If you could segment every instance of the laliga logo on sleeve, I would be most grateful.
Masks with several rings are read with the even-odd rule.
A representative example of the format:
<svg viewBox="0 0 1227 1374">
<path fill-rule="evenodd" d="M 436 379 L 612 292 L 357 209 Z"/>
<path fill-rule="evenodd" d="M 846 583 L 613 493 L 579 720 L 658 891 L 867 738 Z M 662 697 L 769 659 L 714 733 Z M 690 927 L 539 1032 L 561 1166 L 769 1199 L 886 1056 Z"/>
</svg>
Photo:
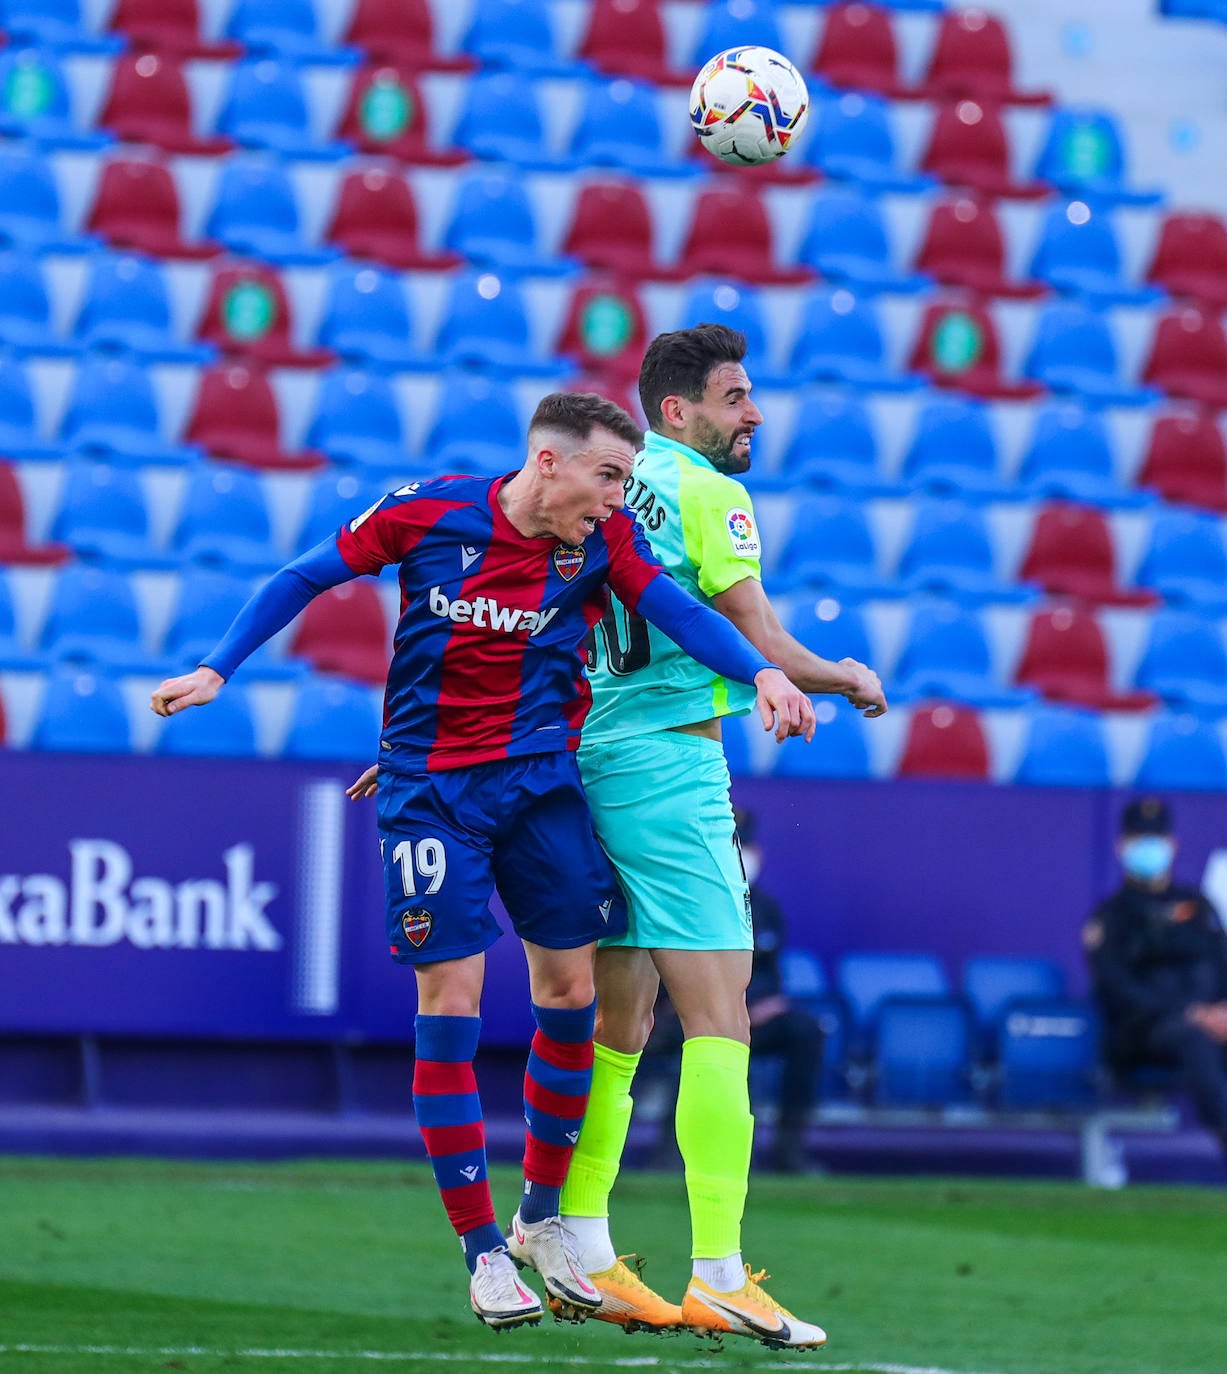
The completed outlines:
<svg viewBox="0 0 1227 1374">
<path fill-rule="evenodd" d="M 420 948 L 430 936 L 433 928 L 433 916 L 424 909 L 418 908 L 408 911 L 402 918 L 401 925 L 406 938 L 416 948 Z"/>
<path fill-rule="evenodd" d="M 753 518 L 749 511 L 739 507 L 730 509 L 726 517 L 727 528 L 734 553 L 740 557 L 758 557 L 760 553 L 760 544 Z"/>
<path fill-rule="evenodd" d="M 564 581 L 571 582 L 582 568 L 586 560 L 586 553 L 583 547 L 560 545 L 555 548 L 552 558 L 555 568 Z"/>
</svg>

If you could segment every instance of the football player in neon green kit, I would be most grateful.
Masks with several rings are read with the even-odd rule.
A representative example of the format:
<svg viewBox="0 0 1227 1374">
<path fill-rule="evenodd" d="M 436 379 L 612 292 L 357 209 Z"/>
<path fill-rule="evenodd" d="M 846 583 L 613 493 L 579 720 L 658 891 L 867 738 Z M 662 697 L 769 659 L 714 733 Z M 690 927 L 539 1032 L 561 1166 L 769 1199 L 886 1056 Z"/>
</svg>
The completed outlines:
<svg viewBox="0 0 1227 1374">
<path fill-rule="evenodd" d="M 812 1348 L 826 1341 L 822 1328 L 794 1317 L 767 1295 L 742 1261 L 740 1231 L 749 1174 L 753 1128 L 747 1086 L 750 1028 L 745 999 L 753 944 L 746 879 L 740 863 L 721 739 L 721 718 L 746 712 L 752 702 L 742 687 L 704 669 L 615 601 L 596 629 L 589 665 L 594 704 L 584 729 L 579 761 L 597 832 L 626 889 L 631 918 L 627 935 L 598 947 L 596 977 L 598 1001 L 593 1092 L 563 1195 L 562 1212 L 589 1275 L 604 1295 L 600 1317 L 639 1331 L 674 1327 L 746 1335 L 777 1347 Z M 626 492 L 657 556 L 686 589 L 723 613 L 804 691 L 843 695 L 871 717 L 887 710 L 881 683 L 871 669 L 849 658 L 835 664 L 812 654 L 783 629 L 761 586 L 759 541 L 750 498 L 736 476 L 750 468 L 753 433 L 763 419 L 750 395 L 745 336 L 722 325 L 706 324 L 655 338 L 639 372 L 640 397 L 650 428 Z M 685 1039 L 675 1122 L 691 1212 L 693 1275 L 680 1307 L 655 1294 L 618 1258 L 609 1233 L 608 1203 L 629 1128 L 632 1078 L 651 1028 L 653 1005 L 662 980 L 682 1023 Z"/>
</svg>

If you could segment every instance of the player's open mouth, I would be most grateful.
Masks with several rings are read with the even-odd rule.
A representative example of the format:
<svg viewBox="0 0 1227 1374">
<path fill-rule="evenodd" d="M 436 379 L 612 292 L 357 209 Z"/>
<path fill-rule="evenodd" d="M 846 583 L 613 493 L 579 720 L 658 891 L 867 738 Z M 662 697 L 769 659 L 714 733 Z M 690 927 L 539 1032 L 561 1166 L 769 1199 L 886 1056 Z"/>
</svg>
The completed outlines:
<svg viewBox="0 0 1227 1374">
<path fill-rule="evenodd" d="M 583 524 L 589 533 L 593 533 L 599 522 L 598 517 L 586 516 L 581 518 Z"/>
<path fill-rule="evenodd" d="M 745 451 L 750 451 L 752 440 L 752 433 L 746 433 L 737 436 L 734 441 L 734 448 Z"/>
</svg>

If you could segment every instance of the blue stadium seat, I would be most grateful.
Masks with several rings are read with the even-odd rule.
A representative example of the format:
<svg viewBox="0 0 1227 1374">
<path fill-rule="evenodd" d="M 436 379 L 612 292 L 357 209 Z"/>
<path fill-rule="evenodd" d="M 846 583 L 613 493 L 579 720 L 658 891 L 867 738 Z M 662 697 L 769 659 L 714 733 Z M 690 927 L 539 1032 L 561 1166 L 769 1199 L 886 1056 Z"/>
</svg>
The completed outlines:
<svg viewBox="0 0 1227 1374">
<path fill-rule="evenodd" d="M 790 998 L 801 1001 L 826 995 L 830 990 L 821 960 L 809 950 L 798 946 L 787 946 L 779 952 L 779 969 L 783 991 Z"/>
<path fill-rule="evenodd" d="M 343 367 L 328 371 L 322 377 L 314 415 L 306 436 L 307 446 L 327 453 L 334 461 L 392 474 L 408 473 L 411 462 L 405 441 L 399 408 L 390 381 L 380 373 Z"/>
<path fill-rule="evenodd" d="M 848 705 L 825 696 L 815 701 L 816 730 L 813 741 L 790 739 L 775 747 L 773 776 L 832 779 L 864 779 L 871 776 L 871 763 L 865 739 L 862 716 Z"/>
<path fill-rule="evenodd" d="M 968 959 L 963 968 L 962 991 L 972 1009 L 990 1056 L 996 1057 L 1002 1022 L 1012 1003 L 1020 999 L 1059 998 L 1065 994 L 1064 977 L 1059 966 L 1049 959 L 1036 957 L 983 955 Z"/>
<path fill-rule="evenodd" d="M 335 263 L 328 271 L 328 296 L 318 334 L 318 342 L 352 364 L 394 370 L 417 370 L 435 367 L 434 360 L 415 346 L 410 306 L 401 274 L 371 264 L 346 261 Z"/>
<path fill-rule="evenodd" d="M 1220 626 L 1188 611 L 1177 609 L 1160 609 L 1150 618 L 1149 637 L 1135 674 L 1135 686 L 1156 693 L 1169 703 L 1188 709 L 1205 711 L 1211 714 L 1227 714 L 1227 651 Z"/>
<path fill-rule="evenodd" d="M 781 31 L 772 0 L 714 0 L 704 6 L 703 22 L 689 56 L 689 65 L 697 70 L 713 55 L 735 47 L 754 45 L 766 47 L 778 52 L 787 52 L 788 46 Z"/>
<path fill-rule="evenodd" d="M 159 756 L 186 757 L 251 758 L 257 755 L 255 724 L 247 691 L 241 684 L 231 683 L 207 707 L 186 710 L 160 723 L 154 750 Z"/>
<path fill-rule="evenodd" d="M 1060 999 L 1030 999 L 1016 1002 L 1006 1014 L 999 1044 L 999 1081 L 996 1094 L 997 1106 L 1007 1109 L 1057 1109 L 1092 1105 L 1098 1096 L 1099 1060 L 1097 1023 L 1090 1009 L 1082 1003 Z"/>
<path fill-rule="evenodd" d="M 280 163 L 264 155 L 232 158 L 223 165 L 214 201 L 203 231 L 206 236 L 223 242 L 233 253 L 253 256 L 281 266 L 311 266 L 333 261 L 340 253 L 333 245 L 308 243 L 303 237 L 293 183 Z"/>
<path fill-rule="evenodd" d="M 879 448 L 871 414 L 860 397 L 852 393 L 825 388 L 803 392 L 791 439 L 780 463 L 781 481 L 791 486 L 830 490 L 852 496 L 901 495 L 904 488 L 879 472 Z"/>
<path fill-rule="evenodd" d="M 292 713 L 290 727 L 281 752 L 284 757 L 348 762 L 365 765 L 376 755 L 381 728 L 378 710 L 369 688 L 335 678 L 312 676 L 305 681 L 299 690 Z"/>
<path fill-rule="evenodd" d="M 1151 721 L 1143 756 L 1132 784 L 1137 788 L 1213 791 L 1227 791 L 1227 760 L 1220 735 L 1214 724 L 1195 715 L 1178 712 L 1162 712 Z"/>
<path fill-rule="evenodd" d="M 77 343 L 60 335 L 53 326 L 44 270 L 38 258 L 29 250 L 0 253 L 0 341 L 19 356 L 38 355 L 52 357 L 76 356 L 81 350 Z"/>
<path fill-rule="evenodd" d="M 1054 110 L 1045 142 L 1036 162 L 1035 176 L 1053 184 L 1066 195 L 1096 205 L 1154 205 L 1163 200 L 1161 191 L 1129 187 L 1125 183 L 1125 156 L 1121 131 L 1113 115 L 1100 110 L 1063 108 Z"/>
<path fill-rule="evenodd" d="M 1162 298 L 1164 293 L 1157 288 L 1127 281 L 1124 276 L 1121 254 L 1109 212 L 1091 207 L 1080 201 L 1056 205 L 1045 211 L 1040 238 L 1027 275 L 1046 283 L 1063 294 L 1079 297 L 1096 307 L 1150 304 Z"/>
<path fill-rule="evenodd" d="M 69 90 L 61 64 L 50 50 L 16 46 L 0 52 L 0 136 L 33 141 L 42 150 L 95 151 L 113 142 L 111 135 L 102 130 L 78 128 L 74 121 Z"/>
<path fill-rule="evenodd" d="M 296 551 L 300 553 L 313 547 L 325 539 L 336 535 L 342 524 L 355 518 L 386 494 L 386 484 L 375 479 L 367 472 L 341 471 L 322 471 L 312 482 L 306 512 L 296 540 Z"/>
<path fill-rule="evenodd" d="M 1129 382 L 1120 375 L 1117 350 L 1106 318 L 1082 302 L 1067 300 L 1052 303 L 1043 309 L 1038 321 L 1033 342 L 1023 367 L 1024 375 L 1042 383 L 1055 392 L 1076 394 L 1101 405 L 1142 405 L 1157 401 L 1163 393 L 1158 389 Z"/>
<path fill-rule="evenodd" d="M 242 44 L 249 54 L 299 62 L 326 65 L 349 65 L 357 63 L 363 54 L 357 49 L 323 41 L 319 32 L 314 0 L 237 0 L 230 12 L 224 30 L 224 36 Z"/>
<path fill-rule="evenodd" d="M 1030 689 L 1002 686 L 994 677 L 990 648 L 982 621 L 976 612 L 951 601 L 937 600 L 917 604 L 902 650 L 893 670 L 891 697 L 920 699 L 937 698 L 962 702 L 984 709 L 1016 707 L 1034 701 L 1037 694 Z"/>
<path fill-rule="evenodd" d="M 990 602 L 1020 602 L 1034 599 L 1036 594 L 1030 587 L 1002 580 L 995 569 L 993 546 L 987 521 L 981 509 L 958 500 L 921 499 L 915 503 L 915 523 L 898 565 L 898 576 L 911 594 L 926 592 L 946 597 L 971 607 Z"/>
<path fill-rule="evenodd" d="M 95 236 L 70 232 L 63 224 L 60 194 L 53 169 L 48 159 L 30 148 L 19 145 L 0 146 L 0 249 L 13 247 L 47 252 L 72 253 L 87 252 L 101 246 L 101 240 Z"/>
<path fill-rule="evenodd" d="M 40 647 L 53 661 L 92 665 L 110 672 L 148 673 L 160 676 L 161 662 L 143 648 L 140 615 L 133 587 L 127 575 L 115 569 L 76 563 L 62 567 L 53 584 L 49 610 L 40 635 Z"/>
<path fill-rule="evenodd" d="M 834 661 L 850 656 L 863 663 L 872 664 L 876 657 L 868 633 L 864 616 L 857 606 L 839 600 L 831 595 L 818 598 L 796 598 L 785 616 L 785 624 L 790 634 L 813 653 Z"/>
<path fill-rule="evenodd" d="M 199 461 L 203 451 L 193 445 L 176 444 L 161 437 L 157 400 L 147 369 L 130 356 L 89 356 L 80 364 L 60 427 L 60 440 L 72 451 L 116 462 L 154 463 L 175 466 L 191 465 Z"/>
<path fill-rule="evenodd" d="M 999 456 L 989 408 L 981 401 L 969 397 L 935 394 L 925 402 L 917 415 L 914 433 L 902 463 L 902 476 L 913 489 L 932 494 L 979 500 L 999 500 L 1015 498 L 1018 494 L 1014 484 L 1000 475 Z"/>
<path fill-rule="evenodd" d="M 253 592 L 251 579 L 217 568 L 193 566 L 179 579 L 179 589 L 162 649 L 174 672 L 189 671 L 214 649 Z M 239 671 L 242 680 L 292 680 L 301 678 L 306 670 L 301 662 L 279 656 L 267 644 L 245 659 Z"/>
<path fill-rule="evenodd" d="M 5 0 L 0 9 L 0 25 L 13 43 L 50 49 L 62 53 L 102 54 L 120 51 L 124 46 L 124 38 L 117 34 L 90 32 L 83 21 L 81 0 Z"/>
<path fill-rule="evenodd" d="M 892 595 L 900 589 L 877 572 L 874 536 L 863 506 L 858 501 L 831 494 L 820 493 L 805 496 L 795 507 L 791 531 L 783 547 L 772 581 L 782 591 L 791 587 L 830 588 L 834 595 L 852 594 L 862 598 L 874 595 Z"/>
<path fill-rule="evenodd" d="M 1111 782 L 1106 738 L 1102 717 L 1096 713 L 1071 707 L 1044 704 L 1031 709 L 1023 752 L 1013 780 L 1017 784 L 1037 786 L 1105 787 Z"/>
<path fill-rule="evenodd" d="M 820 170 L 828 179 L 858 183 L 875 192 L 918 192 L 932 188 L 938 182 L 927 174 L 914 173 L 900 166 L 891 121 L 889 102 L 877 96 L 858 92 L 845 92 L 821 96 L 816 94 L 803 149 L 806 162 Z"/>
<path fill-rule="evenodd" d="M 483 71 L 475 74 L 466 82 L 466 102 L 452 135 L 453 144 L 468 151 L 473 157 L 486 161 L 507 163 L 524 171 L 568 171 L 573 169 L 573 159 L 550 152 L 546 145 L 544 120 L 537 88 L 514 73 L 502 71 Z M 508 119 L 508 110 L 515 110 L 514 122 Z"/>
<path fill-rule="evenodd" d="M 656 88 L 624 78 L 610 80 L 595 79 L 582 87 L 584 94 L 579 117 L 571 138 L 569 154 L 577 165 L 588 168 L 610 168 L 638 177 L 691 177 L 699 174 L 697 163 L 670 155 L 664 141 Z"/>
<path fill-rule="evenodd" d="M 129 468 L 78 460 L 67 467 L 60 506 L 52 525 L 51 538 L 70 545 L 81 559 L 129 571 L 138 569 L 165 570 L 178 566 L 177 556 L 154 547 L 151 542 L 148 504 L 137 473 Z"/>
<path fill-rule="evenodd" d="M 37 432 L 37 418 L 29 380 L 22 365 L 12 357 L 0 352 L 0 453 L 15 459 L 41 459 L 60 458 L 64 452 L 62 446 L 42 439 Z"/>
<path fill-rule="evenodd" d="M 774 370 L 770 361 L 774 348 L 767 331 L 760 288 L 752 285 L 718 278 L 700 277 L 688 285 L 677 327 L 690 327 L 704 321 L 724 324 L 745 334 L 754 383 L 757 387 L 792 386 L 790 374 Z M 768 476 L 758 469 L 757 464 L 741 479 L 762 489 L 779 484 L 764 480 Z M 791 475 L 785 474 L 785 485 L 792 485 Z"/>
<path fill-rule="evenodd" d="M 442 375 L 438 392 L 439 405 L 424 447 L 424 461 L 431 473 L 481 473 L 493 476 L 519 467 L 524 460 L 523 424 L 513 392 L 505 382 L 483 374 L 455 372 Z"/>
<path fill-rule="evenodd" d="M 514 375 L 557 378 L 571 370 L 567 362 L 543 354 L 533 346 L 524 299 L 515 279 L 471 269 L 454 277 L 432 350 L 440 363 L 447 366 L 500 369 Z"/>
<path fill-rule="evenodd" d="M 10 583 L 5 568 L 0 565 L 0 670 L 15 671 L 39 671 L 46 667 L 46 657 L 38 651 L 28 652 L 21 644 L 17 636 L 17 626 Z"/>
<path fill-rule="evenodd" d="M 877 201 L 853 187 L 837 187 L 822 190 L 815 198 L 809 224 L 798 253 L 798 262 L 812 267 L 825 279 L 846 282 L 855 289 L 866 291 L 917 292 L 931 286 L 931 279 L 924 274 L 900 269 L 893 262 L 885 221 Z"/>
<path fill-rule="evenodd" d="M 190 472 L 181 515 L 171 542 L 184 561 L 231 569 L 235 573 L 273 572 L 282 562 L 272 547 L 271 524 L 265 486 L 256 474 L 231 466 L 206 461 Z"/>
<path fill-rule="evenodd" d="M 1110 437 L 1101 413 L 1071 400 L 1056 400 L 1036 409 L 1034 426 L 1018 472 L 1018 484 L 1030 497 L 1057 498 L 1106 507 L 1128 507 L 1152 504 L 1151 493 L 1123 487 L 1117 478 Z"/>
<path fill-rule="evenodd" d="M 858 298 L 849 288 L 819 286 L 805 297 L 801 327 L 793 348 L 791 366 L 798 379 L 842 382 L 858 386 L 893 391 L 913 390 L 924 384 L 921 378 L 893 370 L 885 361 L 883 337 L 876 310 L 870 300 Z"/>
<path fill-rule="evenodd" d="M 131 731 L 127 708 L 120 687 L 105 676 L 88 670 L 65 668 L 49 676 L 30 743 L 30 749 L 71 753 L 128 753 L 131 748 Z"/>
<path fill-rule="evenodd" d="M 872 1032 L 882 1003 L 889 997 L 939 998 L 950 996 L 951 990 L 944 967 L 936 954 L 897 952 L 854 952 L 843 955 L 836 966 L 836 985 L 850 1010 L 853 1033 L 860 1039 Z"/>
<path fill-rule="evenodd" d="M 585 65 L 567 57 L 561 52 L 554 31 L 551 6 L 547 0 L 476 0 L 472 10 L 470 23 L 461 42 L 461 50 L 475 59 L 486 69 L 506 68 L 517 74 L 538 78 L 576 75 L 586 70 Z"/>
<path fill-rule="evenodd" d="M 1137 586 L 1153 588 L 1169 602 L 1219 612 L 1227 610 L 1227 558 L 1222 519 L 1205 512 L 1158 506 L 1154 513 L 1149 544 L 1134 578 Z"/>
<path fill-rule="evenodd" d="M 752 750 L 747 732 L 750 727 L 750 717 L 725 717 L 722 723 L 722 745 L 727 766 L 731 777 L 751 776 L 755 771 L 752 754 Z"/>
<path fill-rule="evenodd" d="M 306 97 L 298 69 L 293 63 L 267 58 L 239 60 L 232 65 L 230 86 L 215 129 L 247 148 L 270 151 L 285 157 L 322 161 L 335 161 L 348 155 L 351 150 L 347 144 L 317 135 L 312 128 Z"/>
<path fill-rule="evenodd" d="M 130 254 L 100 253 L 92 260 L 92 269 L 73 329 L 74 337 L 83 347 L 131 352 L 141 363 L 170 363 L 199 364 L 213 360 L 217 352 L 211 344 L 181 341 L 172 332 L 170 301 L 162 264 Z"/>
<path fill-rule="evenodd" d="M 479 165 L 464 173 L 443 241 L 443 247 L 463 254 L 473 263 L 501 273 L 530 273 L 534 275 L 559 275 L 576 271 L 579 264 L 563 256 L 547 253 L 541 244 L 533 210 L 523 179 L 510 168 Z"/>
<path fill-rule="evenodd" d="M 937 1107 L 968 1102 L 972 1095 L 972 1029 L 966 1005 L 958 998 L 907 997 L 893 996 L 883 1000 L 878 1011 L 872 1070 L 872 1095 L 875 1105 L 886 1107 Z"/>
</svg>

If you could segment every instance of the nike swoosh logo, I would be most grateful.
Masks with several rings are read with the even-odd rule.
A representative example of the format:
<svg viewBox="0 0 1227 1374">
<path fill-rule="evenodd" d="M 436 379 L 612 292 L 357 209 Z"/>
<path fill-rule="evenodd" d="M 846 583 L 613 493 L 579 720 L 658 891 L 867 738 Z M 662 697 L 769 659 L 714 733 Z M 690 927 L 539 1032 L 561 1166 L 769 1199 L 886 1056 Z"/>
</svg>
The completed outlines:
<svg viewBox="0 0 1227 1374">
<path fill-rule="evenodd" d="M 742 1325 L 753 1334 L 768 1339 L 787 1341 L 791 1340 L 791 1330 L 787 1323 L 780 1318 L 777 1327 L 767 1327 L 755 1321 L 739 1309 L 724 1304 L 713 1298 L 704 1295 L 704 1300 L 712 1309 Z"/>
<path fill-rule="evenodd" d="M 462 547 L 461 554 L 462 570 L 467 571 L 470 566 L 480 557 L 481 552 L 479 549 L 471 547 Z"/>
</svg>

